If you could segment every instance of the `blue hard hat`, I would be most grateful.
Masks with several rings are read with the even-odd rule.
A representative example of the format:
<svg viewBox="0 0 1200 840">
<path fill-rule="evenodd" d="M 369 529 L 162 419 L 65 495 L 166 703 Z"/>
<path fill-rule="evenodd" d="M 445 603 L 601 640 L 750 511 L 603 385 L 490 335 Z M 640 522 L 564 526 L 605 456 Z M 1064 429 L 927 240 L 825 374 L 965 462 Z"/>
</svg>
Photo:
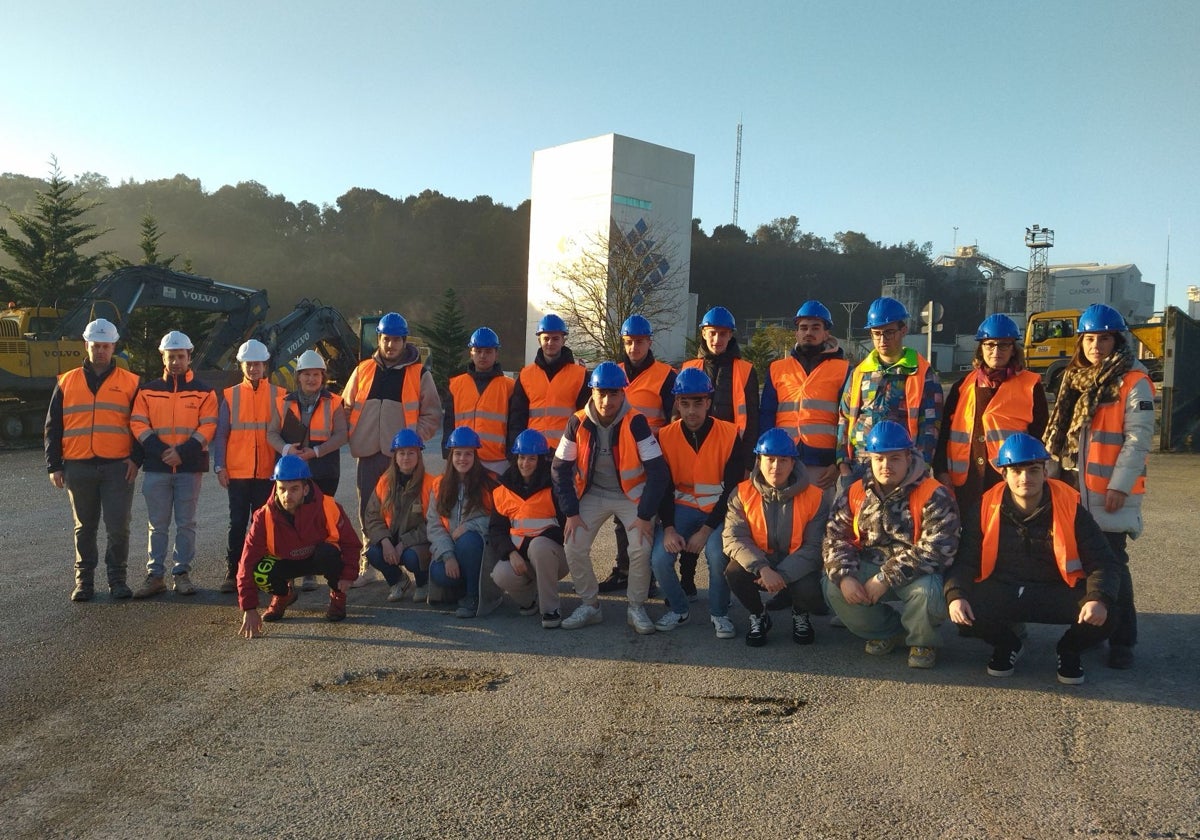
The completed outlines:
<svg viewBox="0 0 1200 840">
<path fill-rule="evenodd" d="M 905 322 L 910 318 L 909 313 L 901 302 L 891 297 L 881 297 L 872 302 L 868 310 L 866 326 L 869 329 L 882 327 L 890 323 Z"/>
<path fill-rule="evenodd" d="M 517 455 L 526 455 L 539 456 L 549 454 L 551 450 L 547 439 L 543 433 L 535 429 L 529 428 L 518 434 L 511 449 L 511 453 Z"/>
<path fill-rule="evenodd" d="M 279 458 L 275 465 L 272 477 L 273 481 L 290 481 L 311 479 L 312 475 L 309 465 L 305 460 L 295 454 L 288 454 Z"/>
<path fill-rule="evenodd" d="M 1127 328 L 1125 320 L 1117 310 L 1104 304 L 1091 304 L 1081 315 L 1078 322 L 1077 333 L 1120 332 L 1124 332 Z"/>
<path fill-rule="evenodd" d="M 589 387 L 607 390 L 624 390 L 628 385 L 628 379 L 624 370 L 619 364 L 609 361 L 600 363 L 592 372 L 588 382 Z"/>
<path fill-rule="evenodd" d="M 1001 446 L 993 465 L 998 468 L 1023 464 L 1048 461 L 1050 456 L 1041 441 L 1036 438 L 1025 433 L 1016 433 L 1009 436 Z"/>
<path fill-rule="evenodd" d="M 832 320 L 832 316 L 828 308 L 818 301 L 814 300 L 810 300 L 803 303 L 797 311 L 793 322 L 796 322 L 802 318 L 818 318 L 823 320 L 827 329 L 832 329 L 833 325 Z"/>
<path fill-rule="evenodd" d="M 979 326 L 976 336 L 976 341 L 982 341 L 986 339 L 1018 339 L 1020 335 L 1019 326 L 1007 315 L 996 313 L 986 318 Z"/>
<path fill-rule="evenodd" d="M 784 429 L 778 427 L 766 431 L 760 436 L 754 449 L 754 454 L 778 457 L 784 457 L 799 458 L 799 453 L 795 441 Z"/>
<path fill-rule="evenodd" d="M 703 317 L 700 323 L 700 327 L 706 327 L 727 328 L 732 330 L 736 329 L 736 324 L 735 319 L 731 311 L 725 307 L 717 306 L 708 310 Z"/>
<path fill-rule="evenodd" d="M 453 430 L 449 436 L 445 439 L 444 445 L 446 449 L 478 449 L 482 447 L 482 443 L 478 434 L 471 428 L 467 426 L 459 426 Z"/>
<path fill-rule="evenodd" d="M 383 335 L 395 337 L 406 337 L 410 334 L 406 319 L 398 313 L 390 312 L 383 316 L 378 323 L 376 331 L 379 335 Z"/>
<path fill-rule="evenodd" d="M 881 421 L 873 426 L 867 435 L 865 449 L 868 453 L 877 454 L 909 449 L 913 448 L 913 441 L 907 429 L 902 425 L 893 421 Z"/>
<path fill-rule="evenodd" d="M 567 336 L 568 330 L 565 321 L 558 315 L 551 313 L 543 316 L 538 323 L 535 333 L 539 335 L 543 333 L 556 332 L 560 332 Z"/>
<path fill-rule="evenodd" d="M 393 438 L 391 444 L 391 451 L 394 452 L 402 448 L 415 448 L 420 450 L 424 450 L 424 443 L 418 434 L 413 429 L 401 429 Z"/>
<path fill-rule="evenodd" d="M 688 395 L 708 395 L 713 393 L 714 387 L 708 375 L 701 368 L 685 368 L 678 373 L 670 393 L 677 396 Z"/>
<path fill-rule="evenodd" d="M 637 314 L 633 314 L 626 319 L 621 328 L 621 336 L 653 336 L 653 329 L 649 321 L 644 317 Z"/>
<path fill-rule="evenodd" d="M 495 331 L 487 327 L 480 327 L 471 334 L 468 345 L 469 348 L 492 348 L 499 349 L 501 345 L 498 336 Z"/>
</svg>

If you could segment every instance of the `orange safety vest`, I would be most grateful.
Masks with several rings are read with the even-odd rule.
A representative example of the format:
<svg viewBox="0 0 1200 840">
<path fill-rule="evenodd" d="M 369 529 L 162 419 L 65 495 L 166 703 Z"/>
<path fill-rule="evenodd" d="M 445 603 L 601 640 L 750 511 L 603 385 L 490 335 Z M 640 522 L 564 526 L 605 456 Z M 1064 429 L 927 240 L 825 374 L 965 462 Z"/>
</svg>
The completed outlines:
<svg viewBox="0 0 1200 840">
<path fill-rule="evenodd" d="M 349 406 L 349 429 L 353 431 L 371 392 L 373 381 L 378 369 L 376 358 L 372 357 L 361 362 L 353 373 L 342 395 L 343 399 Z M 420 404 L 420 383 L 423 367 L 418 362 L 406 366 L 399 402 L 401 403 L 406 428 L 416 429 L 419 418 Z"/>
<path fill-rule="evenodd" d="M 380 504 L 380 509 L 385 525 L 391 531 L 394 512 L 386 502 L 388 496 L 391 490 L 391 482 L 392 470 L 389 468 L 382 474 L 375 487 L 374 492 L 376 497 Z M 426 472 L 423 476 L 419 502 L 423 515 L 426 513 L 431 491 L 435 489 L 438 478 Z"/>
<path fill-rule="evenodd" d="M 651 366 L 643 371 L 635 378 L 631 379 L 625 391 L 625 396 L 631 407 L 645 416 L 652 432 L 657 436 L 660 430 L 667 424 L 668 420 L 663 409 L 661 391 L 667 377 L 673 369 L 665 363 L 656 360 Z M 627 376 L 629 371 L 626 367 Z"/>
<path fill-rule="evenodd" d="M 139 387 L 138 375 L 114 365 L 112 372 L 100 383 L 97 393 L 93 394 L 88 386 L 84 368 L 77 368 L 60 375 L 58 382 L 63 395 L 62 403 L 63 423 L 62 456 L 64 460 L 85 460 L 95 457 L 118 460 L 128 458 L 131 454 L 133 438 L 130 428 L 131 409 Z"/>
<path fill-rule="evenodd" d="M 308 443 L 310 447 L 318 445 L 328 440 L 333 435 L 333 421 L 334 413 L 342 409 L 344 400 L 337 394 L 320 395 L 312 415 L 308 429 Z M 298 401 L 289 399 L 284 402 L 285 407 L 298 422 L 301 418 L 301 409 Z M 330 453 L 321 453 L 322 457 Z"/>
<path fill-rule="evenodd" d="M 1106 493 L 1124 442 L 1124 412 L 1129 393 L 1140 379 L 1150 379 L 1143 371 L 1129 371 L 1124 375 L 1117 401 L 1097 406 L 1091 422 L 1085 471 L 1085 485 L 1089 491 L 1100 494 Z M 1142 472 L 1135 481 L 1130 492 L 1134 494 L 1145 494 L 1145 463 Z M 1153 382 L 1150 386 L 1153 394 Z"/>
<path fill-rule="evenodd" d="M 473 377 L 469 374 L 463 374 L 452 378 L 448 383 L 453 402 L 455 427 L 468 426 L 478 434 L 482 444 L 477 456 L 484 461 L 502 461 L 507 457 L 505 445 L 506 441 L 509 400 L 515 387 L 515 382 L 503 375 L 492 378 L 481 395 Z"/>
<path fill-rule="evenodd" d="M 839 405 L 840 396 L 849 368 L 849 362 L 844 359 L 829 359 L 816 365 L 811 374 L 805 372 L 804 367 L 791 355 L 771 363 L 769 375 L 779 398 L 775 426 L 790 432 L 798 430 L 800 441 L 810 447 L 829 450 L 836 449 Z"/>
<path fill-rule="evenodd" d="M 979 438 L 986 444 L 989 464 L 997 458 L 1000 446 L 1011 434 L 1027 432 L 1033 417 L 1033 393 L 1041 378 L 1036 374 L 1026 370 L 1000 384 L 983 412 L 981 420 L 983 431 Z M 955 486 L 963 486 L 967 478 L 974 431 L 973 425 L 976 412 L 976 386 L 973 381 L 963 383 L 959 391 L 959 400 L 951 422 L 947 447 L 948 471 Z"/>
<path fill-rule="evenodd" d="M 586 368 L 576 363 L 564 365 L 552 379 L 548 378 L 544 370 L 536 364 L 527 365 L 519 374 L 519 379 L 529 404 L 529 427 L 542 432 L 547 438 L 551 449 L 556 448 L 570 417 L 576 410 L 575 406 L 583 387 L 586 376 Z"/>
<path fill-rule="evenodd" d="M 526 499 L 504 485 L 499 485 L 493 491 L 493 501 L 496 511 L 510 520 L 510 533 L 516 543 L 526 538 L 536 536 L 558 525 L 551 487 L 546 487 L 536 492 Z"/>
<path fill-rule="evenodd" d="M 928 362 L 918 354 L 917 359 L 917 369 L 915 373 L 905 378 L 904 389 L 908 432 L 915 441 L 919 434 L 920 412 L 926 377 L 930 366 Z M 848 393 L 851 425 L 856 421 L 861 412 L 862 382 L 865 373 L 860 363 L 851 374 Z"/>
<path fill-rule="evenodd" d="M 714 418 L 712 427 L 698 451 L 694 450 L 688 440 L 682 419 L 664 427 L 659 436 L 659 443 L 675 483 L 675 502 L 708 513 L 713 510 L 724 489 L 723 479 L 726 468 L 738 440 L 739 433 L 735 424 Z"/>
<path fill-rule="evenodd" d="M 1079 555 L 1074 528 L 1075 516 L 1080 503 L 1080 494 L 1069 485 L 1056 479 L 1046 479 L 1046 490 L 1051 494 L 1053 522 L 1052 527 L 1052 542 L 1056 563 L 1060 573 L 1067 585 L 1073 587 L 1085 577 Z M 981 520 L 983 532 L 980 573 L 976 581 L 982 581 L 992 574 L 998 554 L 1001 504 L 1006 484 L 1000 483 L 985 492 L 981 501 Z"/>
<path fill-rule="evenodd" d="M 281 418 L 285 391 L 263 379 L 256 390 L 244 381 L 224 390 L 224 398 L 229 409 L 230 427 L 225 456 L 225 469 L 230 479 L 270 479 L 277 454 L 267 441 L 266 433 L 269 420 Z"/>
<path fill-rule="evenodd" d="M 732 370 L 733 374 L 732 396 L 734 408 L 734 416 L 733 421 L 741 433 L 745 432 L 747 426 L 748 418 L 745 391 L 748 380 L 753 367 L 751 363 L 743 359 L 737 358 L 733 360 Z M 684 362 L 681 367 L 688 368 L 704 369 L 703 359 L 696 358 Z"/>
<path fill-rule="evenodd" d="M 167 446 L 176 446 L 195 438 L 206 452 L 214 435 L 217 422 L 217 408 L 215 392 L 208 390 L 197 390 L 191 387 L 174 390 L 146 387 L 139 390 L 135 410 L 142 404 L 145 413 L 131 414 L 131 429 L 142 443 L 154 434 Z M 193 371 L 188 370 L 181 380 L 189 387 L 195 379 Z M 160 381 L 165 382 L 167 378 L 165 374 Z"/>
<path fill-rule="evenodd" d="M 330 496 L 323 496 L 322 500 L 328 533 L 325 542 L 337 546 L 340 538 L 338 527 L 341 511 L 336 501 Z M 266 546 L 266 554 L 275 558 L 281 556 L 277 553 L 275 540 L 276 532 L 273 512 L 269 510 L 264 518 Z"/>
<path fill-rule="evenodd" d="M 941 485 L 937 480 L 927 476 L 909 493 L 909 506 L 913 524 L 913 545 L 919 542 L 923 521 L 923 507 L 929 500 Z M 864 482 L 860 479 L 852 484 L 847 492 L 849 508 L 853 516 L 854 545 L 861 547 L 859 516 L 866 494 Z"/>
<path fill-rule="evenodd" d="M 621 419 L 614 446 L 617 461 L 616 466 L 621 487 L 626 497 L 635 503 L 639 501 L 644 489 L 645 473 L 638 449 L 637 442 L 631 430 L 632 419 L 637 413 L 631 410 Z M 577 498 L 582 498 L 587 484 L 587 470 L 591 468 L 590 460 L 592 441 L 592 433 L 587 427 L 586 408 L 575 414 L 581 421 L 576 431 L 577 454 L 575 464 L 575 485 Z"/>
<path fill-rule="evenodd" d="M 737 490 L 755 544 L 763 552 L 770 553 L 767 525 L 762 495 L 754 485 L 752 480 L 747 479 L 738 485 Z M 800 548 L 806 527 L 817 513 L 822 500 L 823 491 L 811 484 L 792 499 L 792 526 L 788 553 L 792 554 Z"/>
</svg>

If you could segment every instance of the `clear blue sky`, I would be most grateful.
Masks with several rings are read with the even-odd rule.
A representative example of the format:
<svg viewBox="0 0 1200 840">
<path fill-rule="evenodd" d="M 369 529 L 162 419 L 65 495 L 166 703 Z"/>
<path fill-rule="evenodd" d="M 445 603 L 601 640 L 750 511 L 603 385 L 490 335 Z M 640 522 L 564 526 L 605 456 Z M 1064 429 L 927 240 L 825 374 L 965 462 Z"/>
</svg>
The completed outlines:
<svg viewBox="0 0 1200 840">
<path fill-rule="evenodd" d="M 731 218 L 736 125 L 744 123 L 739 225 L 750 231 L 779 216 L 797 215 L 803 228 L 827 237 L 850 228 L 883 242 L 932 241 L 936 254 L 967 243 L 1010 265 L 1028 265 L 1023 229 L 1037 222 L 1057 231 L 1051 262 L 1135 262 L 1162 297 L 1169 227 L 1171 233 L 1170 302 L 1183 306 L 1186 285 L 1200 283 L 1200 2 L 1180 0 L 1057 2 L 674 2 L 341 2 L 228 0 L 190 3 L 46 1 L 8 5 L 3 28 L 4 85 L 0 86 L 0 171 L 42 176 L 53 153 L 69 177 L 91 170 L 118 182 L 190 175 L 210 190 L 251 179 L 292 200 L 329 203 L 354 186 L 402 197 L 429 188 L 463 199 L 485 194 L 513 207 L 528 197 L 532 151 L 613 131 L 696 154 L 695 215 L 707 231 Z"/>
</svg>

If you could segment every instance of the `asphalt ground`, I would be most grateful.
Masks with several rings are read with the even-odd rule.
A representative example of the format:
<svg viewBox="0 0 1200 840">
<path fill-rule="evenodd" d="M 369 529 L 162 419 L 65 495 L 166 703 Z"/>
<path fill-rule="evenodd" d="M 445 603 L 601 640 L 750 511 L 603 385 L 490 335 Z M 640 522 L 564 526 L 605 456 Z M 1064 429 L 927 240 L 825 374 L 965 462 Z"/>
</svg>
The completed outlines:
<svg viewBox="0 0 1200 840">
<path fill-rule="evenodd" d="M 910 670 L 903 655 L 866 657 L 860 641 L 816 618 L 817 644 L 794 646 L 782 612 L 764 648 L 714 638 L 702 592 L 687 624 L 671 633 L 638 637 L 626 624 L 621 598 L 603 598 L 604 624 L 575 631 L 546 631 L 507 602 L 489 617 L 464 621 L 434 607 L 388 603 L 383 583 L 351 591 L 349 621 L 324 622 L 325 591 L 307 593 L 263 639 L 243 641 L 233 597 L 214 591 L 223 574 L 225 495 L 209 475 L 202 494 L 196 596 L 114 602 L 103 587 L 92 603 L 71 604 L 72 535 L 67 496 L 49 485 L 38 450 L 0 452 L 0 837 L 140 838 L 275 837 L 629 837 L 1200 838 L 1200 588 L 1196 570 L 1200 456 L 1152 454 L 1145 535 L 1130 546 L 1143 634 L 1134 670 L 1110 671 L 1098 651 L 1085 656 L 1086 684 L 1069 688 L 1055 681 L 1053 644 L 1060 630 L 1032 625 L 1028 650 L 1011 679 L 986 676 L 987 647 L 944 626 L 939 664 L 933 671 Z M 134 507 L 130 584 L 141 580 L 145 524 L 140 484 Z M 613 557 L 612 528 L 603 529 L 593 554 L 598 574 L 605 575 Z M 347 457 L 339 500 L 353 513 L 353 470 Z M 731 615 L 744 634 L 746 613 L 736 604 Z M 566 610 L 577 603 L 563 582 Z"/>
</svg>

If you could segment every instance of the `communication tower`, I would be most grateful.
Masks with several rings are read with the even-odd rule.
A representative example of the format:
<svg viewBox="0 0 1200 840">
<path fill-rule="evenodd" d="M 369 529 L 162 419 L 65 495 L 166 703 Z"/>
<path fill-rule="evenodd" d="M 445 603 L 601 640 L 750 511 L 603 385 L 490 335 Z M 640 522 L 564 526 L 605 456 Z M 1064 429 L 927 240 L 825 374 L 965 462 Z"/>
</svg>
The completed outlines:
<svg viewBox="0 0 1200 840">
<path fill-rule="evenodd" d="M 1030 266 L 1027 280 L 1026 317 L 1036 312 L 1044 311 L 1050 308 L 1051 287 L 1052 279 L 1049 272 L 1048 253 L 1054 244 L 1054 231 L 1036 224 L 1025 230 L 1025 244 L 1030 250 Z"/>
<path fill-rule="evenodd" d="M 742 152 L 742 124 L 740 120 L 737 127 L 734 188 L 733 200 L 732 225 L 736 227 L 738 223 L 739 195 L 740 191 L 740 171 Z"/>
</svg>

